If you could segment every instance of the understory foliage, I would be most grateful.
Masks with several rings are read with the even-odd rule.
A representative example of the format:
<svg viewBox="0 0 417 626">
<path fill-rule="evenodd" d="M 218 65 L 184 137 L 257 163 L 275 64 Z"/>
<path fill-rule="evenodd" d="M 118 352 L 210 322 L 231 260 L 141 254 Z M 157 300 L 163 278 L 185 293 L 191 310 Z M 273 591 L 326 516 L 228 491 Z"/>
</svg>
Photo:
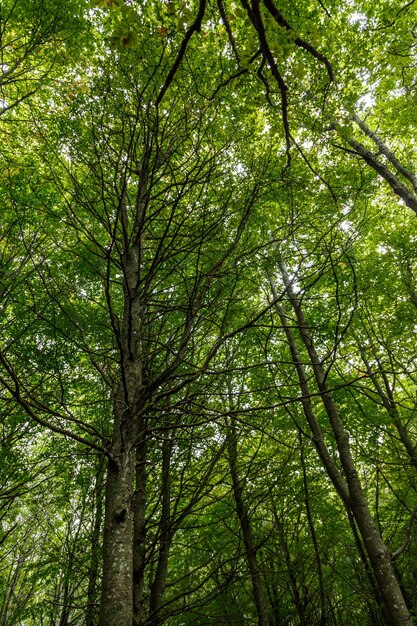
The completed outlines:
<svg viewBox="0 0 417 626">
<path fill-rule="evenodd" d="M 417 74 L 417 6 L 416 2 L 228 0 L 63 0 L 5 0 L 0 7 L 0 213 L 0 441 L 0 626 L 295 625 L 410 626 L 417 617 L 417 428 L 416 421 L 417 237 L 416 96 Z"/>
</svg>

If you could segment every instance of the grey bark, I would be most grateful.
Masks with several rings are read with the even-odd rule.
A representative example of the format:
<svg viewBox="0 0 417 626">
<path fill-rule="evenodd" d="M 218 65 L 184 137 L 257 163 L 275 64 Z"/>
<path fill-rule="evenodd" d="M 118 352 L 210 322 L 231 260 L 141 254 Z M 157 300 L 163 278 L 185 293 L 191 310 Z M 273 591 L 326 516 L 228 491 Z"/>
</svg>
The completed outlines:
<svg viewBox="0 0 417 626">
<path fill-rule="evenodd" d="M 416 309 L 417 307 L 417 292 L 415 288 L 416 282 L 413 271 L 412 266 L 410 261 L 407 261 L 404 267 L 401 268 L 401 272 L 403 280 L 409 294 L 411 302 Z"/>
<path fill-rule="evenodd" d="M 402 199 L 407 206 L 417 213 L 417 197 L 413 191 L 405 184 L 383 163 L 369 150 L 362 144 L 352 137 L 348 137 L 347 141 L 357 154 L 361 156 L 366 163 L 371 167 L 383 178 L 388 182 L 394 193 Z"/>
<path fill-rule="evenodd" d="M 310 503 L 310 497 L 308 483 L 307 472 L 304 454 L 304 446 L 301 432 L 299 433 L 300 441 L 300 458 L 302 467 L 304 495 L 307 518 L 313 545 L 317 568 L 317 572 L 319 581 L 320 601 L 320 626 L 325 626 L 328 622 L 327 602 L 323 570 L 322 561 L 313 518 Z"/>
<path fill-rule="evenodd" d="M 414 191 L 417 192 L 417 177 L 407 168 L 400 162 L 396 156 L 383 141 L 380 136 L 369 128 L 366 123 L 353 113 L 352 118 L 365 134 L 374 142 L 379 149 L 379 152 L 385 156 L 391 164 L 395 167 L 397 171 L 405 177 L 413 186 Z"/>
<path fill-rule="evenodd" d="M 359 156 L 384 179 L 386 180 L 395 194 L 399 196 L 410 209 L 417 213 L 416 176 L 402 165 L 395 156 L 375 133 L 374 133 L 354 114 L 353 119 L 357 123 L 367 136 L 373 140 L 378 149 L 379 154 L 383 154 L 392 165 L 413 185 L 413 190 L 399 178 L 397 174 L 393 173 L 387 164 L 378 159 L 378 155 L 375 154 L 364 145 L 349 134 L 344 128 L 337 124 L 332 125 L 351 147 L 354 151 Z"/>
<path fill-rule="evenodd" d="M 276 301 L 275 308 L 279 315 L 282 326 L 284 330 L 298 378 L 302 395 L 301 400 L 303 410 L 313 436 L 312 440 L 316 448 L 318 454 L 337 492 L 340 496 L 344 503 L 348 504 L 349 494 L 346 482 L 328 449 L 321 429 L 312 406 L 310 390 L 306 373 L 300 357 L 298 349 L 286 315 L 277 300 L 277 294 L 274 285 L 270 279 L 271 288 Z"/>
<path fill-rule="evenodd" d="M 359 346 L 360 353 L 370 379 L 384 407 L 390 416 L 393 424 L 397 431 L 401 441 L 409 457 L 411 464 L 417 468 L 417 458 L 416 447 L 410 437 L 407 429 L 402 421 L 388 380 L 385 372 L 378 361 L 380 374 L 382 378 L 384 389 L 381 385 L 376 374 L 373 370 L 368 360 L 363 346 Z M 375 358 L 379 361 L 372 343 L 371 345 Z"/>
<path fill-rule="evenodd" d="M 150 615 L 148 623 L 154 625 L 160 623 L 159 614 L 162 602 L 168 568 L 169 553 L 173 537 L 173 530 L 171 522 L 171 509 L 170 505 L 171 497 L 171 459 L 173 443 L 172 435 L 165 433 L 162 445 L 162 460 L 161 493 L 162 498 L 161 509 L 159 547 L 158 557 L 156 569 L 150 592 Z"/>
<path fill-rule="evenodd" d="M 132 247 L 124 254 L 124 302 L 123 321 L 120 336 L 120 379 L 113 397 L 114 426 L 111 453 L 112 460 L 109 461 L 106 485 L 106 497 L 103 554 L 103 575 L 100 626 L 122 626 L 131 625 L 133 621 L 133 505 L 136 453 L 141 419 L 142 366 L 140 348 L 141 307 L 138 291 L 139 257 L 137 247 Z"/>
<path fill-rule="evenodd" d="M 290 581 L 291 591 L 296 610 L 298 615 L 300 626 L 306 626 L 306 614 L 305 607 L 307 603 L 303 597 L 302 599 L 296 577 L 294 573 L 294 569 L 286 539 L 285 538 L 283 524 L 279 518 L 275 504 L 272 500 L 272 509 L 276 527 L 278 534 L 280 546 L 283 552 L 288 574 Z"/>
<path fill-rule="evenodd" d="M 95 510 L 91 541 L 91 557 L 88 575 L 88 579 L 87 598 L 88 602 L 86 612 L 86 626 L 96 626 L 97 623 L 96 614 L 97 593 L 100 552 L 100 539 L 103 510 L 103 498 L 104 468 L 104 459 L 101 459 L 97 470 L 95 488 L 94 490 L 95 500 L 94 504 Z"/>
<path fill-rule="evenodd" d="M 131 447 L 123 454 L 119 456 L 119 463 L 109 463 L 106 487 L 106 498 L 103 555 L 103 576 L 100 625 L 105 626 L 125 626 L 132 623 L 133 615 L 133 570 L 132 553 L 133 521 L 132 508 L 134 467 L 135 455 Z"/>
<path fill-rule="evenodd" d="M 246 557 L 252 584 L 254 600 L 256 608 L 258 621 L 259 626 L 269 626 L 269 622 L 267 606 L 263 587 L 261 575 L 257 559 L 251 524 L 249 517 L 247 508 L 243 498 L 243 490 L 242 483 L 240 479 L 237 464 L 237 439 L 235 425 L 232 418 L 226 434 L 227 440 L 229 465 L 232 481 L 236 510 L 241 529 L 246 552 Z"/>
<path fill-rule="evenodd" d="M 139 436 L 139 441 L 136 452 L 136 479 L 134 499 L 134 532 L 133 555 L 133 626 L 143 626 L 145 619 L 145 613 L 144 604 L 145 600 L 144 585 L 145 581 L 144 578 L 146 559 L 146 498 L 147 476 L 146 464 L 147 456 L 147 435 L 146 424 L 144 424 L 143 432 Z"/>
<path fill-rule="evenodd" d="M 348 435 L 327 385 L 325 373 L 317 353 L 302 310 L 301 303 L 294 293 L 287 273 L 284 264 L 280 263 L 281 272 L 290 302 L 296 316 L 299 331 L 304 345 L 309 357 L 320 396 L 331 426 L 336 443 L 348 490 L 348 502 L 362 538 L 389 619 L 390 626 L 412 626 L 412 618 L 405 601 L 391 561 L 390 554 L 383 542 L 371 515 L 352 456 Z"/>
</svg>

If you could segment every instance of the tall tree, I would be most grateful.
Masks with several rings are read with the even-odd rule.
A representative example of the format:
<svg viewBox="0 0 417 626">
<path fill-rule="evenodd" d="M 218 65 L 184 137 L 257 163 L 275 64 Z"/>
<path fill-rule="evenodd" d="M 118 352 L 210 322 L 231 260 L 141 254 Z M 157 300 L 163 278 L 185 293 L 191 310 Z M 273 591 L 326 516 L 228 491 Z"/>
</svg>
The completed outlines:
<svg viewBox="0 0 417 626">
<path fill-rule="evenodd" d="M 136 624 L 216 622 L 278 624 L 290 619 L 304 623 L 411 623 L 415 550 L 415 303 L 415 179 L 414 44 L 415 4 L 304 2 L 281 6 L 272 1 L 150 2 L 144 6 L 134 0 L 20 1 L 3 3 L 0 12 L 2 167 L 2 223 L 0 231 L 2 341 L 0 352 L 2 466 L 1 470 L 2 622 Z M 277 247 L 290 267 L 277 274 Z M 39 528 L 31 539 L 28 523 L 33 519 Z"/>
</svg>

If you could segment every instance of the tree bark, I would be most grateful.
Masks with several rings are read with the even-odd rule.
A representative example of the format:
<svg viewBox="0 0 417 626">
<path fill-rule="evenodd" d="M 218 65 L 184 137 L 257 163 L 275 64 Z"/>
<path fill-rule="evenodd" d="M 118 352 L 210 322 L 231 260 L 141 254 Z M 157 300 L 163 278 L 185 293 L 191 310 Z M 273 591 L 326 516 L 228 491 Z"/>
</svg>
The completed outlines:
<svg viewBox="0 0 417 626">
<path fill-rule="evenodd" d="M 326 377 L 308 328 L 300 302 L 294 293 L 285 266 L 281 262 L 280 267 L 288 297 L 297 319 L 299 331 L 310 360 L 322 402 L 329 420 L 335 439 L 348 490 L 348 502 L 356 522 L 372 567 L 391 626 L 412 626 L 412 619 L 404 598 L 393 567 L 388 549 L 383 542 L 371 515 L 352 456 L 348 434 L 341 419 L 326 382 Z"/>
<path fill-rule="evenodd" d="M 138 290 L 139 262 L 138 247 L 131 247 L 122 257 L 124 276 L 124 299 L 123 320 L 119 338 L 120 360 L 120 377 L 113 398 L 114 426 L 111 450 L 111 459 L 108 464 L 105 498 L 105 515 L 103 553 L 103 575 L 100 626 L 130 626 L 133 622 L 133 505 L 136 453 L 140 424 L 143 420 L 141 408 L 142 378 L 141 344 L 140 340 L 142 311 Z"/>
<path fill-rule="evenodd" d="M 280 318 L 290 350 L 293 363 L 296 370 L 302 395 L 301 400 L 303 411 L 313 436 L 312 440 L 324 467 L 337 492 L 340 496 L 343 502 L 347 505 L 349 497 L 348 489 L 344 478 L 341 473 L 338 466 L 330 453 L 325 441 L 322 430 L 313 409 L 308 379 L 298 351 L 294 336 L 288 323 L 288 319 L 278 301 L 278 296 L 271 280 L 270 281 L 275 301 L 275 308 Z"/>
<path fill-rule="evenodd" d="M 389 184 L 393 192 L 403 200 L 406 205 L 416 213 L 417 213 L 417 197 L 415 192 L 407 185 L 400 180 L 398 176 L 394 174 L 386 164 L 382 162 L 369 150 L 361 143 L 351 136 L 347 136 L 342 130 L 341 134 L 346 140 L 349 145 L 353 148 L 354 152 L 358 155 Z"/>
<path fill-rule="evenodd" d="M 258 621 L 259 626 L 269 626 L 269 620 L 268 613 L 259 565 L 258 565 L 252 530 L 247 508 L 243 499 L 243 490 L 237 467 L 237 441 L 235 425 L 232 418 L 230 425 L 227 429 L 228 458 L 233 488 L 236 510 L 239 520 L 246 552 L 246 557 L 251 578 L 254 600 L 256 608 Z"/>
<path fill-rule="evenodd" d="M 135 457 L 134 449 L 130 448 L 124 454 L 119 457 L 119 463 L 109 462 L 106 486 L 106 499 L 103 556 L 103 576 L 100 625 L 105 626 L 125 626 L 132 623 L 133 615 L 133 562 L 132 555 L 133 521 L 132 507 L 134 467 Z"/>
<path fill-rule="evenodd" d="M 171 458 L 173 443 L 172 437 L 169 433 L 165 433 L 162 445 L 162 459 L 161 494 L 162 498 L 161 509 L 161 517 L 159 527 L 160 530 L 158 558 L 155 575 L 151 585 L 150 596 L 150 614 L 148 622 L 150 625 L 155 626 L 160 623 L 159 614 L 166 582 L 169 556 L 173 535 L 171 520 Z"/>
<path fill-rule="evenodd" d="M 307 603 L 304 598 L 301 597 L 300 591 L 296 576 L 294 572 L 294 568 L 285 536 L 284 528 L 283 524 L 279 518 L 275 504 L 272 500 L 272 510 L 279 539 L 279 543 L 282 550 L 290 582 L 291 592 L 293 600 L 298 616 L 300 626 L 306 626 L 306 620 L 305 607 Z"/>
<path fill-rule="evenodd" d="M 379 135 L 373 131 L 355 114 L 353 114 L 352 118 L 361 129 L 376 145 L 381 153 L 388 159 L 398 172 L 402 174 L 406 179 L 410 181 L 415 192 L 417 192 L 417 178 L 413 172 L 412 172 L 401 163 L 396 156 L 383 141 Z"/>
<path fill-rule="evenodd" d="M 306 513 L 311 536 L 313 545 L 317 568 L 317 573 L 319 582 L 320 598 L 320 626 L 325 626 L 328 622 L 327 602 L 321 555 L 310 505 L 310 499 L 306 466 L 304 454 L 304 445 L 301 432 L 299 432 L 300 448 L 300 459 L 302 467 L 303 477 L 303 483 Z"/>
<path fill-rule="evenodd" d="M 385 392 L 379 381 L 376 372 L 374 372 L 368 360 L 363 346 L 359 344 L 360 353 L 370 379 L 380 399 L 382 404 L 390 416 L 391 420 L 397 431 L 401 441 L 409 457 L 411 465 L 417 469 L 417 450 L 409 435 L 408 430 L 401 420 L 395 400 L 386 374 L 380 362 L 373 343 L 371 341 L 371 347 L 373 355 L 377 362 L 380 375 L 381 375 Z"/>
<path fill-rule="evenodd" d="M 88 602 L 86 612 L 86 626 L 96 626 L 97 622 L 96 615 L 97 589 L 97 580 L 99 568 L 99 548 L 103 509 L 103 493 L 102 493 L 104 478 L 104 460 L 101 459 L 96 473 L 95 496 L 95 503 L 94 501 L 95 511 L 91 542 L 91 558 L 88 576 L 87 598 Z"/>
<path fill-rule="evenodd" d="M 142 432 L 139 437 L 139 441 L 136 452 L 136 480 L 134 500 L 134 534 L 133 557 L 133 626 L 141 626 L 145 623 L 144 594 L 144 579 L 146 552 L 146 498 L 147 476 L 146 464 L 147 454 L 147 434 L 146 423 L 144 423 L 144 427 Z"/>
</svg>

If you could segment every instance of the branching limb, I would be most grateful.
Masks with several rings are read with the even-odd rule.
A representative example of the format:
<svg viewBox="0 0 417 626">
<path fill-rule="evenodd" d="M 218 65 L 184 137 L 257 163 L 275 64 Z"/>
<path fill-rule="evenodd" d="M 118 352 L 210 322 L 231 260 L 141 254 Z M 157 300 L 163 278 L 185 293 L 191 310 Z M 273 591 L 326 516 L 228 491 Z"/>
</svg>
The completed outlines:
<svg viewBox="0 0 417 626">
<path fill-rule="evenodd" d="M 394 561 L 406 551 L 411 541 L 412 537 L 412 529 L 413 525 L 416 520 L 417 512 L 417 505 L 412 512 L 409 521 L 407 525 L 404 542 L 398 549 L 391 553 L 391 559 Z"/>
<path fill-rule="evenodd" d="M 417 195 L 394 174 L 385 164 L 380 162 L 375 155 L 362 144 L 352 137 L 345 137 L 346 141 L 353 149 L 353 154 L 359 156 L 373 169 L 383 178 L 388 182 L 394 193 L 402 199 L 407 206 L 417 213 Z"/>
<path fill-rule="evenodd" d="M 200 0 L 199 9 L 196 19 L 189 28 L 186 33 L 181 44 L 180 48 L 174 63 L 169 72 L 164 84 L 161 89 L 156 100 L 156 107 L 163 101 L 164 96 L 172 82 L 176 73 L 178 70 L 184 57 L 188 44 L 193 34 L 197 32 L 200 32 L 203 18 L 205 13 L 206 5 L 206 0 Z"/>
<path fill-rule="evenodd" d="M 417 177 L 409 169 L 402 165 L 395 155 L 375 132 L 373 131 L 354 113 L 352 116 L 353 121 L 359 126 L 366 136 L 367 136 L 376 144 L 379 149 L 380 153 L 384 155 L 398 171 L 401 174 L 408 180 L 410 181 L 413 186 L 414 191 L 417 193 Z"/>
<path fill-rule="evenodd" d="M 65 436 L 99 452 L 106 456 L 107 458 L 111 458 L 110 452 L 102 446 L 75 433 L 65 428 L 56 425 L 41 417 L 36 413 L 31 405 L 21 394 L 20 384 L 17 376 L 12 367 L 3 354 L 0 353 L 0 362 L 12 379 L 13 384 L 10 383 L 0 375 L 0 382 L 3 386 L 11 395 L 14 399 L 35 422 L 44 427 L 54 432 Z"/>
<path fill-rule="evenodd" d="M 266 38 L 265 29 L 260 11 L 259 0 L 252 0 L 252 17 L 253 23 L 257 31 L 262 52 L 268 62 L 271 72 L 277 83 L 281 94 L 282 118 L 284 129 L 287 158 L 287 164 L 290 165 L 291 159 L 290 151 L 291 145 L 291 141 L 288 118 L 288 101 L 287 94 L 288 88 L 282 76 L 279 71 L 276 63 Z"/>
<path fill-rule="evenodd" d="M 224 5 L 222 0 L 217 0 L 217 3 L 221 17 L 227 32 L 228 38 L 236 59 L 239 66 L 240 64 L 240 56 L 237 47 L 235 39 L 226 13 Z"/>
<path fill-rule="evenodd" d="M 331 64 L 327 57 L 314 48 L 310 43 L 297 36 L 294 40 L 295 45 L 305 50 L 318 60 L 325 65 L 330 81 L 334 81 L 334 72 Z M 280 26 L 285 28 L 290 32 L 294 32 L 292 28 L 279 11 L 272 0 L 264 0 L 264 3 L 269 12 L 275 20 Z"/>
</svg>

